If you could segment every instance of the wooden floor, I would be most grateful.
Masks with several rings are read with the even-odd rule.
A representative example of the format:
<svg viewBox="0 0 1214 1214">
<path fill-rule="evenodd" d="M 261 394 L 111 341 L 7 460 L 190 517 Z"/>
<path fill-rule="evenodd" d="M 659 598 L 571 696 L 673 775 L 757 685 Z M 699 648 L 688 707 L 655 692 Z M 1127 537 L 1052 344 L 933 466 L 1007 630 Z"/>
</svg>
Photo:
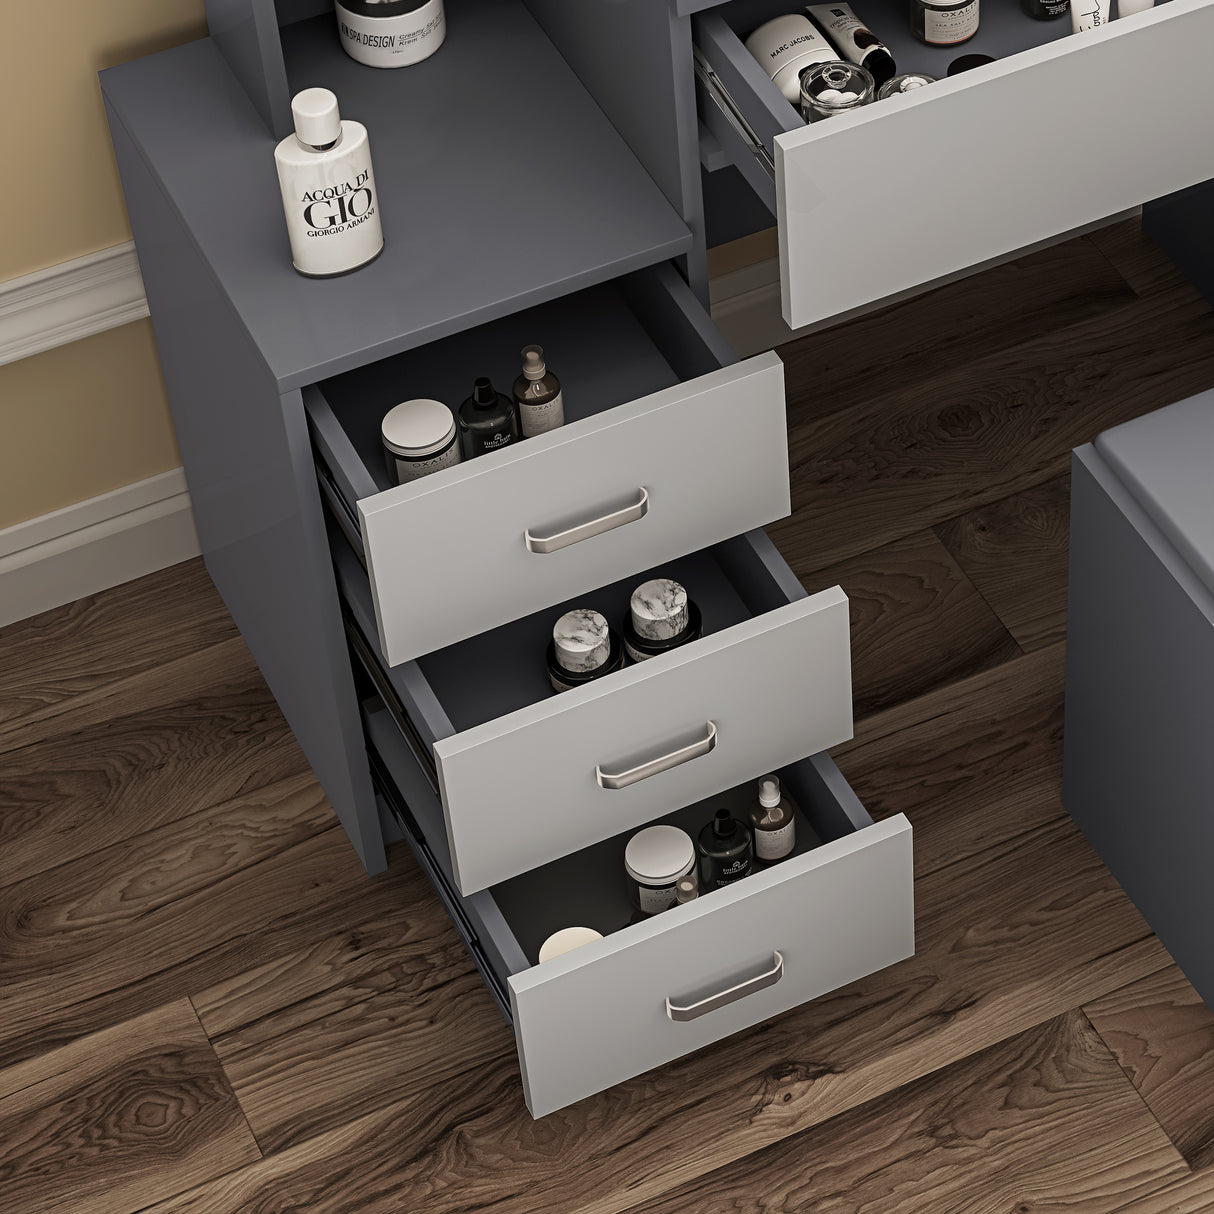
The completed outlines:
<svg viewBox="0 0 1214 1214">
<path fill-rule="evenodd" d="M 770 531 L 809 590 L 840 582 L 852 599 L 857 735 L 835 758 L 876 818 L 904 810 L 915 828 L 918 953 L 911 959 L 717 1046 L 534 1123 L 524 1109 L 511 1036 L 409 852 L 395 847 L 387 876 L 365 877 L 199 562 L 177 567 L 0 631 L 0 1208 L 8 1214 L 319 1212 L 323 1214 L 823 1211 L 829 1214 L 1194 1214 L 1214 1208 L 1214 1020 L 1066 815 L 1059 798 L 1069 450 L 1109 426 L 1214 385 L 1214 314 L 1127 223 L 786 347 L 795 514 Z"/>
</svg>

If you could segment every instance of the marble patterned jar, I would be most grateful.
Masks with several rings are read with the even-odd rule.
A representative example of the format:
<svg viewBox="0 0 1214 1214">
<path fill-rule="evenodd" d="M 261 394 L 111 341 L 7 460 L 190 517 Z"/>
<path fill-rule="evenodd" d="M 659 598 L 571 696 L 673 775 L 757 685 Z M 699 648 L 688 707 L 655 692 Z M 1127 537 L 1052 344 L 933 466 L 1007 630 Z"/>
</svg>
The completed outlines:
<svg viewBox="0 0 1214 1214">
<path fill-rule="evenodd" d="M 566 612 L 556 621 L 547 653 L 549 680 L 556 691 L 566 691 L 622 669 L 624 653 L 617 634 L 609 626 L 604 616 L 593 609 L 581 608 Z"/>
<path fill-rule="evenodd" d="M 630 612 L 623 629 L 625 651 L 634 662 L 643 661 L 700 638 L 702 634 L 702 622 L 699 608 L 689 598 L 685 588 L 673 579 L 658 578 L 642 583 L 633 593 L 630 600 Z"/>
</svg>

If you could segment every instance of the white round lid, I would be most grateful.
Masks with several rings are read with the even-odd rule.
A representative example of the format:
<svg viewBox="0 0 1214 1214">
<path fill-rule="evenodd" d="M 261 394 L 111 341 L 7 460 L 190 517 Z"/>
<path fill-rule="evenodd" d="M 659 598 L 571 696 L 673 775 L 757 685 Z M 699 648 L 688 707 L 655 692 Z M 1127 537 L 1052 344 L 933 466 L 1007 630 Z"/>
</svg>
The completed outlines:
<svg viewBox="0 0 1214 1214">
<path fill-rule="evenodd" d="M 633 593 L 630 600 L 630 609 L 633 628 L 639 636 L 655 641 L 667 640 L 679 635 L 688 625 L 689 616 L 687 592 L 681 584 L 671 579 L 657 578 L 641 584 Z"/>
<path fill-rule="evenodd" d="M 381 424 L 381 433 L 385 445 L 395 453 L 408 456 L 422 456 L 441 449 L 450 439 L 455 430 L 455 421 L 451 409 L 439 400 L 417 399 L 399 403 L 385 415 Z"/>
<path fill-rule="evenodd" d="M 321 147 L 336 142 L 341 133 L 341 123 L 337 97 L 331 90 L 318 87 L 304 89 L 293 97 L 291 105 L 296 134 L 301 142 L 312 147 Z"/>
<path fill-rule="evenodd" d="M 572 673 L 582 673 L 596 670 L 609 659 L 611 646 L 609 624 L 603 615 L 592 609 L 572 609 L 558 618 L 553 629 L 553 644 L 558 665 Z"/>
<path fill-rule="evenodd" d="M 542 963 L 596 940 L 602 939 L 601 933 L 586 927 L 576 926 L 558 930 L 546 939 L 539 950 L 538 961 Z"/>
<path fill-rule="evenodd" d="M 679 828 L 667 825 L 658 825 L 642 829 L 630 839 L 625 850 L 625 865 L 629 876 L 642 883 L 655 884 L 672 884 L 693 867 L 695 854 L 693 842 L 689 835 Z"/>
</svg>

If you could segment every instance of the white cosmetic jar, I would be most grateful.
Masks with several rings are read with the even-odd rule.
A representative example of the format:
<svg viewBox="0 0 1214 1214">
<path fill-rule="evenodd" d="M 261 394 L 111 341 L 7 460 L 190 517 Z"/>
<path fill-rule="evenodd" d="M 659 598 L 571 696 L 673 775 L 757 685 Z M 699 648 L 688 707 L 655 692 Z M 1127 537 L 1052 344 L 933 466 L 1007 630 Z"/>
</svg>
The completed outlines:
<svg viewBox="0 0 1214 1214">
<path fill-rule="evenodd" d="M 343 48 L 356 61 L 373 67 L 392 68 L 412 65 L 432 55 L 443 43 L 446 32 L 443 0 L 335 0 L 338 29 Z"/>
<path fill-rule="evenodd" d="M 541 946 L 538 956 L 540 964 L 602 938 L 601 933 L 586 927 L 577 926 L 558 930 L 547 938 Z"/>
<path fill-rule="evenodd" d="M 381 433 L 389 476 L 393 483 L 406 484 L 428 474 L 458 463 L 462 460 L 453 412 L 439 400 L 419 399 L 400 403 L 386 414 L 381 424 Z"/>
<path fill-rule="evenodd" d="M 625 850 L 625 866 L 629 881 L 631 899 L 635 909 L 646 915 L 659 913 L 675 905 L 678 880 L 692 871 L 695 864 L 695 848 L 691 837 L 679 828 L 667 825 L 657 825 L 641 830 L 630 839 Z"/>
</svg>

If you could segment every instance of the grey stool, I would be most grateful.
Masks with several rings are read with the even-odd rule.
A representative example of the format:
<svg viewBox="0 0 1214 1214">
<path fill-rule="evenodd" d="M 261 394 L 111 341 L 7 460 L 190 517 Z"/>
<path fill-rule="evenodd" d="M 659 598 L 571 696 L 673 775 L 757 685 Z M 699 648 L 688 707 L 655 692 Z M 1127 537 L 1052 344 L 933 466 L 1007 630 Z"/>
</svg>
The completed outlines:
<svg viewBox="0 0 1214 1214">
<path fill-rule="evenodd" d="M 1067 809 L 1205 1001 L 1214 1009 L 1214 390 L 1114 428 L 1073 452 L 1063 792 Z"/>
</svg>

